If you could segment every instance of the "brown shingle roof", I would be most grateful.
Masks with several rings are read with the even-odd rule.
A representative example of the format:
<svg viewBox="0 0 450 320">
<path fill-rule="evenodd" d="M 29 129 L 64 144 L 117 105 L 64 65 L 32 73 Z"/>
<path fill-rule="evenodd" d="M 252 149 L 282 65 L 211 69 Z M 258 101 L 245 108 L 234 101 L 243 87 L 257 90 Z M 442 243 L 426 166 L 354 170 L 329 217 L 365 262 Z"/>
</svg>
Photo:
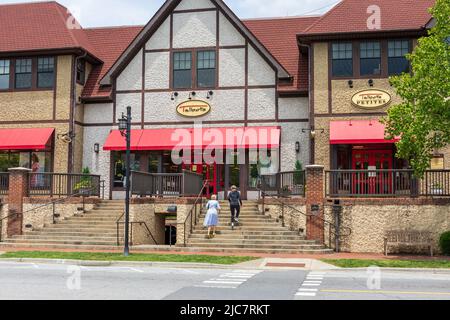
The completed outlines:
<svg viewBox="0 0 450 320">
<path fill-rule="evenodd" d="M 299 35 L 309 37 L 316 35 L 329 34 L 358 33 L 388 31 L 419 30 L 423 28 L 430 21 L 431 15 L 428 10 L 435 4 L 435 0 L 343 0 L 320 19 Z M 372 14 L 369 8 L 377 5 L 380 9 L 381 24 L 380 29 L 368 29 L 368 21 Z"/>
</svg>

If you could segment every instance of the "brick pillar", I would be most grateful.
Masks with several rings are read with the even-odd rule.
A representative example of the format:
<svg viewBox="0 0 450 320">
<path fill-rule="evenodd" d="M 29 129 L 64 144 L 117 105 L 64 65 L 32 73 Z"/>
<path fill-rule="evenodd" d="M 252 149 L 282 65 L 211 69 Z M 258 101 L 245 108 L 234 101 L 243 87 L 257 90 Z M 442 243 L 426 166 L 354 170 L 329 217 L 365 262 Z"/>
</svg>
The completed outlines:
<svg viewBox="0 0 450 320">
<path fill-rule="evenodd" d="M 306 192 L 306 198 L 307 214 L 312 216 L 307 217 L 307 224 L 306 228 L 308 240 L 315 240 L 324 243 L 324 224 L 323 220 L 324 216 L 324 167 L 316 165 L 306 166 L 306 183 L 307 187 Z"/>
<path fill-rule="evenodd" d="M 23 201 L 24 197 L 28 197 L 29 193 L 28 174 L 31 170 L 24 168 L 13 168 L 8 170 L 10 174 L 9 179 L 9 186 L 8 201 L 9 215 L 17 214 L 17 216 L 9 217 L 7 223 L 7 236 L 11 237 L 15 235 L 21 235 L 23 228 Z"/>
</svg>

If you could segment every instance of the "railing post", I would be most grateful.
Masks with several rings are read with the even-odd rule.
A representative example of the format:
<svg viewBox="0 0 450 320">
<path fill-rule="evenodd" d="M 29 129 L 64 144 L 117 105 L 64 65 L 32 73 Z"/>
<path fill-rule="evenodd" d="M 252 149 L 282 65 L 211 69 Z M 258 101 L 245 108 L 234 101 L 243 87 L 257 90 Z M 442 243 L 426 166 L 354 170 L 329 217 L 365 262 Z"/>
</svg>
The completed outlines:
<svg viewBox="0 0 450 320">
<path fill-rule="evenodd" d="M 307 220 L 307 239 L 317 241 L 321 243 L 325 243 L 324 220 L 324 203 L 325 199 L 324 192 L 324 167 L 318 165 L 306 166 L 307 192 L 306 191 Z"/>
<path fill-rule="evenodd" d="M 53 224 L 56 224 L 56 215 L 55 217 L 56 213 L 56 205 L 53 201 L 52 206 L 52 218 Z"/>
<path fill-rule="evenodd" d="M 23 226 L 23 204 L 24 198 L 29 196 L 29 174 L 31 170 L 24 168 L 13 168 L 9 169 L 10 175 L 8 197 L 8 207 L 9 211 L 8 215 L 11 216 L 7 222 L 7 236 L 11 237 L 15 235 L 22 235 Z"/>
<path fill-rule="evenodd" d="M 282 227 L 285 227 L 285 204 L 283 201 L 282 206 L 282 218 L 281 216 L 282 220 Z"/>
</svg>

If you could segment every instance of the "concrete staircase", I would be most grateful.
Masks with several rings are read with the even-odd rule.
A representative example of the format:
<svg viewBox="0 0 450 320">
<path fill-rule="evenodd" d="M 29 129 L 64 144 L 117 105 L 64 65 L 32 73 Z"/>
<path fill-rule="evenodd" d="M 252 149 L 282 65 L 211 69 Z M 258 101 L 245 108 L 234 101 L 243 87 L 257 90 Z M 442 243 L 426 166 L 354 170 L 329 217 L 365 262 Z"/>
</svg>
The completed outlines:
<svg viewBox="0 0 450 320">
<path fill-rule="evenodd" d="M 2 244 L 3 246 L 32 248 L 36 247 L 40 248 L 65 249 L 94 249 L 117 248 L 117 227 L 116 222 L 124 211 L 124 201 L 103 201 L 89 212 L 76 214 L 75 216 L 62 220 L 54 224 L 48 224 L 40 229 L 35 229 L 23 235 L 6 239 Z M 123 236 L 123 229 L 121 233 Z"/>
<path fill-rule="evenodd" d="M 209 252 L 244 252 L 276 254 L 284 253 L 289 254 L 325 254 L 333 252 L 315 241 L 309 241 L 299 235 L 299 234 L 281 226 L 281 223 L 265 215 L 259 213 L 257 202 L 245 201 L 241 211 L 240 220 L 241 226 L 231 230 L 230 221 L 231 219 L 229 205 L 227 202 L 221 202 L 222 211 L 220 217 L 219 225 L 217 229 L 220 233 L 213 239 L 207 239 L 207 230 L 203 228 L 204 212 L 200 218 L 200 222 L 195 228 L 193 233 L 189 238 L 188 243 L 190 247 Z"/>
</svg>

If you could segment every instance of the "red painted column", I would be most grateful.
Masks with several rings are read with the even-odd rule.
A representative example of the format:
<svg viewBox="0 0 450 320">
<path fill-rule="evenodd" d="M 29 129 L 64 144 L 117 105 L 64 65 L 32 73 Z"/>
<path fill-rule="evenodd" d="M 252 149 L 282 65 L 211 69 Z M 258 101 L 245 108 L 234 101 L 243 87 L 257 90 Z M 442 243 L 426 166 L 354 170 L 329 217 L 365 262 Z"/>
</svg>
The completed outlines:
<svg viewBox="0 0 450 320">
<path fill-rule="evenodd" d="M 307 187 L 306 192 L 306 198 L 307 214 L 308 214 L 306 230 L 308 240 L 315 240 L 324 243 L 324 203 L 325 199 L 324 192 L 324 166 L 313 165 L 306 167 L 306 183 Z"/>
<path fill-rule="evenodd" d="M 8 203 L 9 215 L 14 215 L 16 216 L 9 217 L 7 223 L 7 236 L 11 237 L 15 235 L 22 235 L 23 225 L 23 201 L 25 197 L 28 197 L 29 193 L 29 185 L 28 181 L 29 177 L 29 173 L 31 170 L 24 168 L 13 168 L 8 170 L 10 174 L 9 178 L 9 182 Z"/>
</svg>

